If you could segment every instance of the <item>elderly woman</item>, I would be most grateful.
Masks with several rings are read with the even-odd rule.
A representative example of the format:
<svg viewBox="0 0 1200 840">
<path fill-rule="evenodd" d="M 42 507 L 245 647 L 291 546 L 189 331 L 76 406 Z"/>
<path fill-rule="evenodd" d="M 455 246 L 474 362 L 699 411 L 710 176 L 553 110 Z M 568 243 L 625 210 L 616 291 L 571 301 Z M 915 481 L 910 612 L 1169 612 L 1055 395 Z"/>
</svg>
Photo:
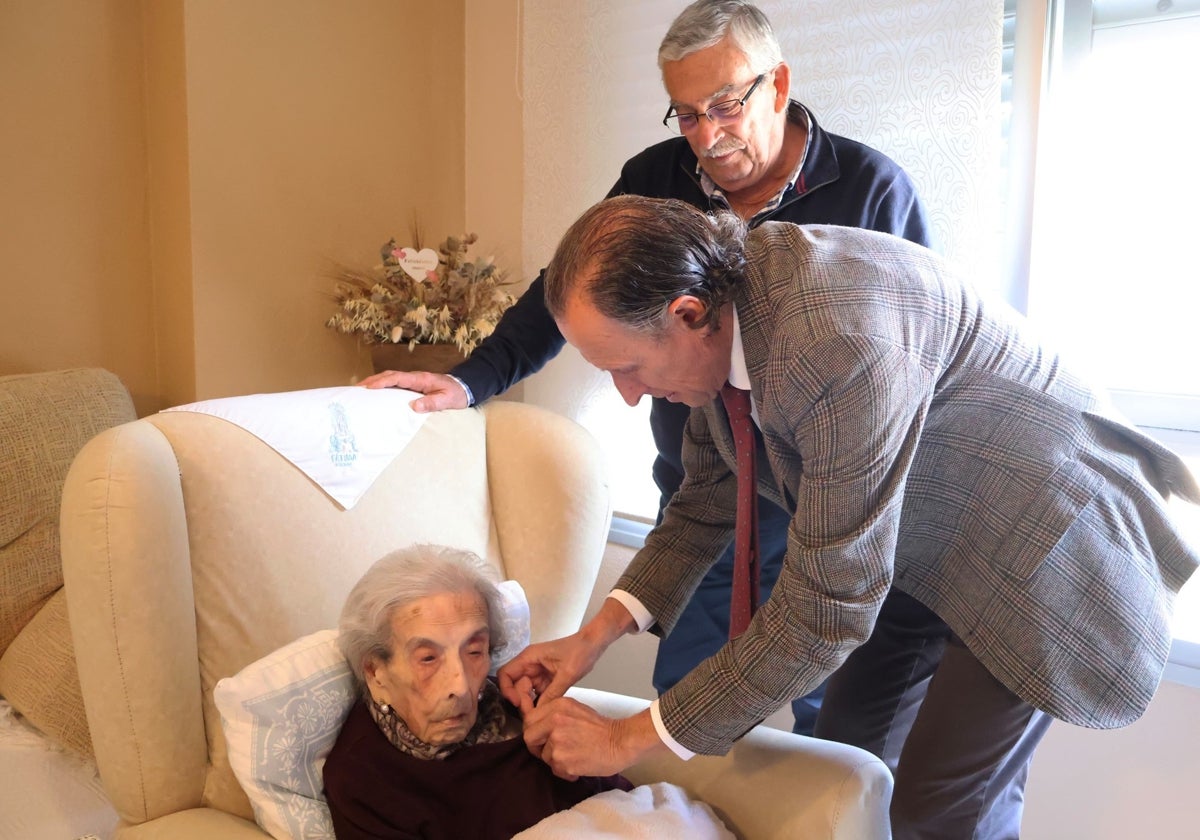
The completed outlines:
<svg viewBox="0 0 1200 840">
<path fill-rule="evenodd" d="M 362 689 L 362 697 L 350 713 L 324 766 L 326 795 L 337 838 L 508 838 L 551 814 L 570 807 L 596 793 L 616 787 L 630 789 L 622 777 L 560 779 L 525 747 L 519 712 L 501 698 L 494 682 L 488 678 L 490 654 L 504 644 L 499 594 L 482 560 L 468 552 L 436 546 L 418 546 L 386 555 L 368 570 L 348 596 L 339 624 L 339 645 Z"/>
</svg>

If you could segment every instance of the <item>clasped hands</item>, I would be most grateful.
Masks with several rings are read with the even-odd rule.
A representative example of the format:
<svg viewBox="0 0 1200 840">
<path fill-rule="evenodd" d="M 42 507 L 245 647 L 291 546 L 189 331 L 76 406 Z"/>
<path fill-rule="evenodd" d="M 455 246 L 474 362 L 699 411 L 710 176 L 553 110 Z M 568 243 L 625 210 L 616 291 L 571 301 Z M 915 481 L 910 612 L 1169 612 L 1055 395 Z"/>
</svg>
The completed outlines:
<svg viewBox="0 0 1200 840">
<path fill-rule="evenodd" d="M 573 780 L 581 776 L 607 776 L 620 772 L 656 748 L 665 748 L 654 729 L 648 710 L 626 719 L 612 719 L 604 716 L 582 703 L 564 696 L 566 690 L 589 672 L 610 643 L 625 632 L 631 622 L 627 611 L 611 599 L 606 601 L 599 614 L 577 633 L 554 641 L 532 645 L 500 669 L 498 674 L 500 690 L 505 698 L 520 709 L 524 719 L 524 737 L 527 747 L 550 766 L 554 773 L 564 779 Z"/>
<path fill-rule="evenodd" d="M 590 671 L 599 654 L 577 635 L 530 646 L 498 672 L 500 689 L 504 697 L 519 708 L 524 719 L 524 739 L 530 751 L 545 761 L 558 776 L 571 781 L 583 776 L 605 776 L 619 772 L 631 762 L 616 750 L 617 721 L 605 717 L 583 704 L 563 696 L 566 690 Z"/>
</svg>

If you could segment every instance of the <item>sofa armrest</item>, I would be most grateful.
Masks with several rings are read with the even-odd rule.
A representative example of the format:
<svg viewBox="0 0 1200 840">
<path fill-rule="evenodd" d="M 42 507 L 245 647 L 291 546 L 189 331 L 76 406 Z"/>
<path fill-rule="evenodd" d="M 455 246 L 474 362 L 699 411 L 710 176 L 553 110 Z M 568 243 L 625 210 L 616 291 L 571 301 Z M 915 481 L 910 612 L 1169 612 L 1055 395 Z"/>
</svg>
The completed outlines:
<svg viewBox="0 0 1200 840">
<path fill-rule="evenodd" d="M 118 827 L 115 840 L 211 840 L 216 837 L 222 840 L 270 840 L 270 836 L 253 822 L 213 808 L 195 808 L 177 812 L 133 826 L 123 824 Z"/>
<path fill-rule="evenodd" d="M 880 759 L 856 747 L 819 740 L 761 726 L 752 730 L 723 757 L 699 756 L 685 762 L 670 754 L 649 759 L 628 769 L 625 774 L 635 785 L 664 780 L 685 788 L 692 796 L 709 804 L 739 837 L 767 840 L 801 837 L 842 838 L 860 840 L 891 837 L 888 816 L 893 777 Z M 648 707 L 649 701 L 597 690 L 576 687 L 568 695 L 610 717 L 628 717 Z"/>
</svg>

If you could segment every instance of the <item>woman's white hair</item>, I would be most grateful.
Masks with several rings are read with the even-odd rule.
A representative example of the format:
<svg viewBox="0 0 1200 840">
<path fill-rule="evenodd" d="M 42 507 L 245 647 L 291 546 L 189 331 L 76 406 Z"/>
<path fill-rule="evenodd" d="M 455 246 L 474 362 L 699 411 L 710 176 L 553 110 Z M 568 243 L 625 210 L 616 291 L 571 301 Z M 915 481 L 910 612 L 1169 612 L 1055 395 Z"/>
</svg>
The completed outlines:
<svg viewBox="0 0 1200 840">
<path fill-rule="evenodd" d="M 744 0 L 697 0 L 682 11 L 674 20 L 660 45 L 658 53 L 658 63 L 660 71 L 665 63 L 680 60 L 695 52 L 715 45 L 728 36 L 745 56 L 752 72 L 756 74 L 767 73 L 783 61 L 781 49 L 768 19 L 758 8 Z"/>
<path fill-rule="evenodd" d="M 383 663 L 389 662 L 393 655 L 391 622 L 395 611 L 423 598 L 444 593 L 476 592 L 487 607 L 491 651 L 505 646 L 502 599 L 494 581 L 494 572 L 481 558 L 469 551 L 442 546 L 422 544 L 394 551 L 375 562 L 353 587 L 343 607 L 338 626 L 338 644 L 360 687 L 365 690 L 364 664 L 372 657 Z"/>
</svg>

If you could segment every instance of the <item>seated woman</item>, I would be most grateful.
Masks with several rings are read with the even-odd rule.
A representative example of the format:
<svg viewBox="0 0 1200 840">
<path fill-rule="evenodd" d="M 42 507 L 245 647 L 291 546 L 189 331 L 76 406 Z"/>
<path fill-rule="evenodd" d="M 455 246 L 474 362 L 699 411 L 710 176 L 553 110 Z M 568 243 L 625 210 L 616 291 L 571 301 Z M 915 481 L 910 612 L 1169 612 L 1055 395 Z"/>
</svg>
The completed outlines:
<svg viewBox="0 0 1200 840">
<path fill-rule="evenodd" d="M 524 746 L 519 712 L 500 697 L 496 684 L 488 678 L 491 652 L 504 644 L 499 594 L 482 560 L 468 552 L 436 546 L 418 546 L 389 554 L 374 564 L 350 592 L 339 622 L 339 645 L 362 689 L 362 698 L 352 709 L 323 768 L 326 796 L 338 840 L 361 838 L 506 838 L 596 793 L 616 787 L 631 789 L 623 777 L 560 779 Z"/>
</svg>

